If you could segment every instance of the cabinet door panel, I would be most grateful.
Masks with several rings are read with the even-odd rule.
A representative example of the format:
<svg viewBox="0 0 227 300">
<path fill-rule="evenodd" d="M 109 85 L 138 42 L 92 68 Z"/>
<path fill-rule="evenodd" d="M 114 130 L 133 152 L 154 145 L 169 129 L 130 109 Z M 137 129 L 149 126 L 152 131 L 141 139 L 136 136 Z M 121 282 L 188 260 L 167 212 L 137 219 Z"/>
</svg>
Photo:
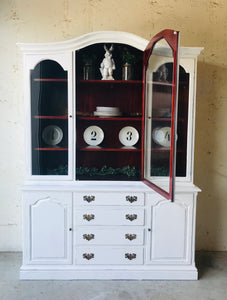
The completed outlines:
<svg viewBox="0 0 227 300">
<path fill-rule="evenodd" d="M 25 193 L 24 197 L 25 213 L 25 223 L 28 227 L 26 240 L 27 246 L 27 253 L 26 258 L 28 259 L 28 263 L 37 264 L 35 263 L 56 264 L 67 264 L 71 263 L 72 255 L 72 248 L 71 250 L 72 240 L 70 229 L 72 225 L 72 218 L 71 214 L 72 210 L 72 193 L 44 193 L 46 192 L 38 193 L 32 192 L 30 193 Z"/>
<path fill-rule="evenodd" d="M 31 85 L 30 89 L 31 95 L 31 140 L 32 175 L 68 175 L 68 150 L 69 146 L 68 139 L 68 128 L 69 124 L 68 115 L 68 71 L 64 70 L 62 66 L 57 61 L 51 60 L 43 60 L 35 65 L 35 68 L 30 70 L 30 79 Z"/>
<path fill-rule="evenodd" d="M 189 199 L 185 199 L 185 201 L 177 202 L 179 201 L 174 202 L 162 201 L 158 202 L 151 207 L 151 224 L 150 247 L 150 256 L 149 260 L 153 263 L 166 263 L 170 264 L 175 263 L 189 263 L 190 258 L 189 255 L 190 251 L 189 250 L 191 243 L 192 210 L 192 206 Z"/>
</svg>

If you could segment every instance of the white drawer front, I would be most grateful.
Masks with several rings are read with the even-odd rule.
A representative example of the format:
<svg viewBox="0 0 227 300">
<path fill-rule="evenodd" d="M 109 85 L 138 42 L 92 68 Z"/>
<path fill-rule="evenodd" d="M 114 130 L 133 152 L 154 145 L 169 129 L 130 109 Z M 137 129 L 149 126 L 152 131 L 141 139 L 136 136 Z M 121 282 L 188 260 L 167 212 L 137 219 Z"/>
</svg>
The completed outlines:
<svg viewBox="0 0 227 300">
<path fill-rule="evenodd" d="M 144 208 L 125 208 L 125 207 L 121 209 L 117 208 L 111 208 L 101 207 L 99 208 L 82 208 L 76 209 L 76 214 L 75 219 L 76 225 L 86 225 L 90 226 L 99 225 L 136 225 L 136 226 L 140 225 L 144 225 Z"/>
<path fill-rule="evenodd" d="M 103 193 L 105 192 L 95 193 L 89 193 L 83 192 L 85 193 L 75 193 L 74 196 L 76 205 L 86 205 L 90 206 L 97 205 L 131 205 L 135 206 L 140 205 L 144 205 L 144 194 L 142 193 L 136 193 L 128 192 L 130 193 L 109 192 Z"/>
<path fill-rule="evenodd" d="M 88 265 L 101 264 L 114 265 L 112 264 L 119 265 L 128 265 L 143 264 L 143 248 L 141 247 L 127 247 L 123 248 L 103 247 L 78 247 L 76 250 L 76 264 L 84 264 Z"/>
<path fill-rule="evenodd" d="M 143 245 L 144 241 L 144 229 L 138 229 L 124 226 L 122 229 L 117 228 L 105 229 L 95 227 L 89 227 L 79 227 L 76 231 L 76 245 L 126 245 L 130 246 L 131 245 Z"/>
</svg>

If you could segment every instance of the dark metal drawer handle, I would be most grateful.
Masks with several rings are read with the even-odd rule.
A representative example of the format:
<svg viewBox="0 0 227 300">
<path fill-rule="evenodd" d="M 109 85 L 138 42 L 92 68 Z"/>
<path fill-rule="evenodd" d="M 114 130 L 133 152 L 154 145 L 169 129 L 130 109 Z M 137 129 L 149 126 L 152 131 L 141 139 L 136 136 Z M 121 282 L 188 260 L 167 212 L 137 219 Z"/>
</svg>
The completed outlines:
<svg viewBox="0 0 227 300">
<path fill-rule="evenodd" d="M 94 258 L 94 253 L 84 253 L 83 256 L 83 258 L 89 260 Z"/>
<path fill-rule="evenodd" d="M 93 214 L 84 214 L 83 216 L 83 220 L 84 219 L 88 221 L 90 221 L 94 219 L 95 217 L 95 215 Z"/>
<path fill-rule="evenodd" d="M 134 253 L 125 253 L 125 258 L 129 259 L 130 260 L 136 259 L 136 254 Z"/>
<path fill-rule="evenodd" d="M 83 195 L 83 200 L 88 202 L 89 203 L 95 200 L 95 196 L 91 195 L 85 195 L 84 197 Z"/>
<path fill-rule="evenodd" d="M 125 218 L 131 221 L 135 220 L 136 218 L 137 220 L 137 214 L 126 214 Z"/>
<path fill-rule="evenodd" d="M 137 201 L 137 196 L 126 196 L 126 201 L 130 201 L 128 202 L 132 203 Z"/>
<path fill-rule="evenodd" d="M 136 239 L 137 235 L 135 234 L 125 234 L 125 239 L 127 239 L 131 241 L 135 239 Z"/>
<path fill-rule="evenodd" d="M 95 235 L 93 234 L 83 234 L 83 239 L 88 240 L 86 241 L 90 241 L 90 240 L 94 239 Z"/>
</svg>

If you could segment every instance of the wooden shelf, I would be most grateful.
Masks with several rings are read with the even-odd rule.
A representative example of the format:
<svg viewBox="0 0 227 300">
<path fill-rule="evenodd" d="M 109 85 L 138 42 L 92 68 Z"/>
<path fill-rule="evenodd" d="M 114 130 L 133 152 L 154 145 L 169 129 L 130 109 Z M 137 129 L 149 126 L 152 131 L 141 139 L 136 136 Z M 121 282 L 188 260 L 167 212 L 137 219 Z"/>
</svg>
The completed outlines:
<svg viewBox="0 0 227 300">
<path fill-rule="evenodd" d="M 168 117 L 169 118 L 162 117 L 164 118 L 160 117 L 156 117 L 152 118 L 152 121 L 159 121 L 164 122 L 162 121 L 167 122 L 171 122 L 172 119 Z M 184 122 L 182 121 L 186 121 L 182 118 L 178 118 L 177 121 Z"/>
<path fill-rule="evenodd" d="M 153 116 L 152 121 L 166 121 L 170 122 L 172 119 L 168 117 L 169 118 L 162 117 L 164 118 L 160 117 L 154 117 Z"/>
<path fill-rule="evenodd" d="M 54 147 L 38 147 L 40 148 L 35 148 L 35 150 L 40 151 L 68 151 L 68 148 L 58 147 L 60 148 Z"/>
<path fill-rule="evenodd" d="M 166 148 L 162 147 L 164 148 L 159 147 L 157 148 L 152 148 L 151 151 L 154 152 L 170 152 L 170 148 Z M 177 148 L 177 153 L 181 153 L 180 152 L 182 153 L 186 151 L 182 150 L 178 150 Z"/>
<path fill-rule="evenodd" d="M 162 147 L 164 148 L 159 147 L 157 148 L 152 148 L 151 151 L 154 152 L 170 152 L 170 148 L 166 148 Z"/>
<path fill-rule="evenodd" d="M 86 116 L 79 116 L 78 118 L 81 120 L 97 120 L 104 121 L 102 120 L 121 121 L 142 121 L 142 117 L 98 117 L 90 116 L 92 117 Z"/>
<path fill-rule="evenodd" d="M 169 82 L 165 82 L 153 81 L 148 81 L 148 83 L 152 83 L 153 85 L 164 86 L 173 87 L 173 84 Z"/>
<path fill-rule="evenodd" d="M 84 148 L 80 148 L 79 151 L 94 152 L 128 152 L 141 152 L 141 149 L 131 147 L 119 148 L 106 148 L 96 147 L 98 148 L 92 147 L 94 148 L 86 147 L 82 147 Z M 170 148 L 164 148 L 159 147 L 161 148 L 152 148 L 151 151 L 154 152 L 170 152 Z M 177 152 L 185 152 L 182 150 L 177 150 Z"/>
<path fill-rule="evenodd" d="M 35 78 L 34 81 L 37 82 L 67 82 L 68 80 L 69 79 L 65 79 L 59 78 L 60 79 L 56 78 Z"/>
<path fill-rule="evenodd" d="M 141 80 L 81 80 L 78 82 L 83 83 L 94 83 L 98 84 L 96 83 L 107 84 L 141 84 L 142 86 L 143 81 Z"/>
<path fill-rule="evenodd" d="M 34 118 L 37 119 L 68 119 L 68 116 L 41 116 L 35 115 Z"/>
<path fill-rule="evenodd" d="M 86 147 L 78 149 L 81 151 L 88 151 L 92 152 L 96 151 L 101 152 L 129 152 L 127 151 L 134 152 L 141 152 L 141 149 L 130 147 L 126 148 L 128 147 L 122 148 L 103 148 L 99 147 L 95 148 Z"/>
</svg>

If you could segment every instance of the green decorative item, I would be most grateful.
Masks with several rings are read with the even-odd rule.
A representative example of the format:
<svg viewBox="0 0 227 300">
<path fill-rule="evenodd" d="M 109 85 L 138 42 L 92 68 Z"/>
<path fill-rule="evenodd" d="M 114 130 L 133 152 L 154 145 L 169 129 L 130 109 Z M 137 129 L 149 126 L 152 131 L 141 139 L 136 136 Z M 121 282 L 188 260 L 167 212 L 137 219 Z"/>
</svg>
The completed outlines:
<svg viewBox="0 0 227 300">
<path fill-rule="evenodd" d="M 124 48 L 122 54 L 123 67 L 122 70 L 122 79 L 125 80 L 131 80 L 133 76 L 133 64 L 135 64 L 136 58 L 135 60 L 135 55 L 130 52 L 127 48 Z"/>
<path fill-rule="evenodd" d="M 167 168 L 162 167 L 158 168 L 159 167 L 154 168 L 154 166 L 151 170 L 151 176 L 169 176 L 169 169 Z"/>
<path fill-rule="evenodd" d="M 68 173 L 68 167 L 67 165 L 65 166 L 59 166 L 58 168 L 54 169 L 48 169 L 47 171 L 47 175 L 67 175 Z"/>
<path fill-rule="evenodd" d="M 93 55 L 88 55 L 84 54 L 82 57 L 83 65 L 83 79 L 85 80 L 89 80 L 94 78 L 94 63 L 95 63 L 97 59 L 96 55 L 92 54 Z"/>
<path fill-rule="evenodd" d="M 126 166 L 125 166 L 121 168 L 117 168 L 107 167 L 106 165 L 101 168 L 102 169 L 94 168 L 88 168 L 80 167 L 76 169 L 76 172 L 77 176 L 91 177 L 98 176 L 104 177 L 107 176 L 118 176 L 122 175 L 127 177 L 130 178 L 137 177 L 141 174 L 139 170 L 134 167 Z"/>
<path fill-rule="evenodd" d="M 130 52 L 127 48 L 124 48 L 122 52 L 122 58 L 123 64 L 129 64 L 131 65 L 135 64 L 136 60 L 136 58 L 134 54 Z"/>
<path fill-rule="evenodd" d="M 89 64 L 91 65 L 95 63 L 97 59 L 97 56 L 93 54 L 89 55 L 88 54 L 84 54 L 82 57 L 83 64 Z"/>
</svg>

